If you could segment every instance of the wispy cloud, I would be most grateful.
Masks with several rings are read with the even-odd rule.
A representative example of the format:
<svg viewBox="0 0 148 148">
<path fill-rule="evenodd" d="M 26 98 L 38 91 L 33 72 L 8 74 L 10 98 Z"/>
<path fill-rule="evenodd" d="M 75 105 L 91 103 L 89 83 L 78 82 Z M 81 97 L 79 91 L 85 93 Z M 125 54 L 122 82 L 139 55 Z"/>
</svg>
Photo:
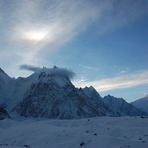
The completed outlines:
<svg viewBox="0 0 148 148">
<path fill-rule="evenodd" d="M 40 71 L 41 69 L 42 68 L 31 65 L 24 64 L 19 66 L 20 70 L 26 70 L 36 72 L 36 71 Z"/>
<path fill-rule="evenodd" d="M 98 70 L 98 68 L 92 66 L 79 64 L 79 67 L 87 70 Z"/>
<path fill-rule="evenodd" d="M 30 1 L 22 0 L 18 0 L 10 1 L 9 4 L 3 0 L 3 2 L 1 6 L 3 11 L 2 16 L 3 14 L 3 22 L 5 23 L 1 26 L 3 30 L 2 33 L 4 34 L 0 41 L 1 42 L 5 41 L 5 45 L 7 42 L 7 46 L 5 51 L 17 56 L 21 57 L 21 63 L 30 63 L 34 62 L 34 59 L 40 51 L 44 50 L 44 47 L 48 45 L 48 50 L 50 50 L 55 46 L 63 44 L 71 39 L 85 29 L 93 21 L 97 19 L 98 15 L 99 9 L 92 3 L 88 1 L 82 1 L 78 0 L 74 1 L 70 0 L 54 0 L 56 1 L 51 0 L 45 1 L 47 0 L 28 0 Z M 8 25 L 3 25 L 6 23 Z"/>
<path fill-rule="evenodd" d="M 44 30 L 43 35 L 45 31 L 46 33 L 46 40 L 48 40 L 48 43 L 60 44 L 69 40 L 87 26 L 88 22 L 88 20 L 92 21 L 93 18 L 97 16 L 97 11 L 96 7 L 93 11 L 93 9 L 87 2 L 85 3 L 81 1 L 77 0 L 76 1 L 66 0 L 61 1 L 57 0 L 54 1 L 50 0 L 49 1 L 41 0 L 36 1 L 32 0 L 28 1 L 30 2 L 22 1 L 17 5 L 17 8 L 13 15 L 16 16 L 16 17 L 18 21 L 16 26 L 15 27 L 17 34 L 16 38 L 21 38 L 21 34 L 23 37 L 23 33 L 26 33 L 32 31 L 40 31 Z"/>
<path fill-rule="evenodd" d="M 143 70 L 145 71 L 139 71 L 134 73 L 122 75 L 116 77 L 103 79 L 89 82 L 83 82 L 85 81 L 78 83 L 78 82 L 74 84 L 78 87 L 92 86 L 96 88 L 96 90 L 100 92 L 103 91 L 119 89 L 127 88 L 135 86 L 144 84 L 148 84 L 148 70 Z"/>
<path fill-rule="evenodd" d="M 0 60 L 5 55 L 11 55 L 17 59 L 18 65 L 24 63 L 31 63 L 37 65 L 39 64 L 39 52 L 44 51 L 47 46 L 46 50 L 51 51 L 54 47 L 65 43 L 73 39 L 77 35 L 86 29 L 91 24 L 95 22 L 96 24 L 96 28 L 99 34 L 117 29 L 148 13 L 148 4 L 147 0 L 126 0 L 122 1 L 116 0 L 78 0 L 31 0 L 28 1 L 24 0 L 12 0 L 14 1 L 0 0 L 0 33 L 1 31 L 0 42 L 1 46 L 0 53 L 1 51 Z M 11 61 L 12 65 L 16 65 L 16 61 Z M 4 63 L 4 61 L 1 62 Z"/>
<path fill-rule="evenodd" d="M 130 69 L 129 67 L 118 66 L 114 65 L 113 67 L 116 71 L 117 70 L 119 71 L 115 74 L 117 75 L 120 75 L 129 73 Z"/>
</svg>

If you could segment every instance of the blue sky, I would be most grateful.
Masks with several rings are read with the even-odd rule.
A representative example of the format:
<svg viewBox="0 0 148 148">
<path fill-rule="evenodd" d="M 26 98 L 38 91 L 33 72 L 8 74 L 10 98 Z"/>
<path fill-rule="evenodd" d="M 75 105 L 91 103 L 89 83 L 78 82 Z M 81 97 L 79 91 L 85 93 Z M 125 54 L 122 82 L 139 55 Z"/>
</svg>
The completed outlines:
<svg viewBox="0 0 148 148">
<path fill-rule="evenodd" d="M 148 0 L 74 0 L 25 0 L 0 0 L 0 67 L 9 75 L 13 77 L 23 76 L 26 77 L 32 73 L 28 71 L 19 70 L 20 65 L 25 64 L 43 67 L 43 66 L 52 67 L 55 65 L 70 69 L 76 73 L 76 76 L 73 82 L 77 87 L 81 87 L 93 85 L 102 96 L 109 94 L 113 95 L 117 97 L 122 97 L 129 102 L 144 96 L 148 93 Z"/>
</svg>

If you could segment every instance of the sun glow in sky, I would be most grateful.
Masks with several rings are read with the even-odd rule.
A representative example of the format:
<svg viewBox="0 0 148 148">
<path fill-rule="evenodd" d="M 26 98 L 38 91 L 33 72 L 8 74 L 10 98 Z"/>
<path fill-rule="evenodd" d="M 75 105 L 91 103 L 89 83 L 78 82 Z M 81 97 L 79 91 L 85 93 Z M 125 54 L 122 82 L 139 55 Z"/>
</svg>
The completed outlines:
<svg viewBox="0 0 148 148">
<path fill-rule="evenodd" d="M 26 40 L 33 42 L 39 42 L 44 41 L 44 40 L 46 37 L 46 32 L 38 31 L 28 31 L 30 32 L 25 32 L 23 35 L 23 39 Z"/>
<path fill-rule="evenodd" d="M 147 59 L 148 51 L 148 0 L 90 0 L 32 0 L 0 0 L 0 67 L 9 75 L 13 77 L 23 76 L 27 76 L 31 74 L 30 72 L 20 71 L 18 67 L 22 64 L 29 64 L 41 67 L 53 67 L 55 64 L 59 67 L 70 68 L 78 75 L 73 82 L 79 86 L 92 85 L 98 90 L 101 95 L 105 95 L 109 93 L 117 97 L 122 97 L 130 102 L 133 99 L 137 99 L 148 94 L 148 57 Z"/>
</svg>

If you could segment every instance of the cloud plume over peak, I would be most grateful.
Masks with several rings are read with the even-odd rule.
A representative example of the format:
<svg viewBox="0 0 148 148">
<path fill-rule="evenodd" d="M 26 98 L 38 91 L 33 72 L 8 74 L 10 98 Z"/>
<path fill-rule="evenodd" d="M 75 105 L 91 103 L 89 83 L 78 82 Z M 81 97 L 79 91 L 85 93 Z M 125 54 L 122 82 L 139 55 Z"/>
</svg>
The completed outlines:
<svg viewBox="0 0 148 148">
<path fill-rule="evenodd" d="M 42 69 L 39 67 L 34 66 L 25 64 L 22 65 L 20 65 L 19 68 L 21 70 L 27 70 L 31 71 L 36 72 Z"/>
<path fill-rule="evenodd" d="M 45 72 L 47 74 L 55 75 L 59 75 L 67 77 L 70 79 L 72 79 L 75 75 L 75 73 L 68 69 L 64 68 L 60 68 L 55 66 L 52 68 L 48 68 L 44 67 L 42 68 L 30 65 L 22 64 L 24 65 L 20 65 L 20 70 L 27 70 L 32 71 L 38 73 Z"/>
</svg>

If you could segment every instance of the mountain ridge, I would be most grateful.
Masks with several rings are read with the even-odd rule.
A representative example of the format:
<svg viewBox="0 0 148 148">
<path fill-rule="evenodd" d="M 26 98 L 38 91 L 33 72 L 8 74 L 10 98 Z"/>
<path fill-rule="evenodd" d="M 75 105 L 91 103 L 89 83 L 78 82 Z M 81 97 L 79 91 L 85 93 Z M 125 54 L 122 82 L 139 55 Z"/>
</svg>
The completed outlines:
<svg viewBox="0 0 148 148">
<path fill-rule="evenodd" d="M 54 67 L 53 69 L 44 68 L 34 73 L 27 78 L 23 78 L 13 79 L 6 75 L 4 80 L 8 88 L 3 86 L 2 81 L 0 81 L 0 91 L 3 91 L 0 98 L 0 105 L 5 107 L 10 115 L 15 113 L 19 116 L 39 118 L 38 117 L 44 118 L 61 119 L 72 119 L 92 117 L 110 115 L 128 115 L 132 116 L 137 115 L 147 115 L 143 112 L 137 108 L 133 110 L 134 107 L 130 104 L 126 103 L 122 100 L 121 102 L 128 108 L 129 112 L 125 112 L 125 107 L 122 111 L 120 108 L 121 106 L 119 102 L 119 98 L 116 98 L 116 103 L 113 103 L 114 107 L 110 107 L 110 104 L 107 103 L 92 86 L 78 89 L 71 83 L 70 79 L 73 75 L 73 72 L 69 71 L 65 69 Z M 110 97 L 109 100 L 115 100 L 115 97 Z M 117 105 L 116 110 L 113 108 Z"/>
</svg>

